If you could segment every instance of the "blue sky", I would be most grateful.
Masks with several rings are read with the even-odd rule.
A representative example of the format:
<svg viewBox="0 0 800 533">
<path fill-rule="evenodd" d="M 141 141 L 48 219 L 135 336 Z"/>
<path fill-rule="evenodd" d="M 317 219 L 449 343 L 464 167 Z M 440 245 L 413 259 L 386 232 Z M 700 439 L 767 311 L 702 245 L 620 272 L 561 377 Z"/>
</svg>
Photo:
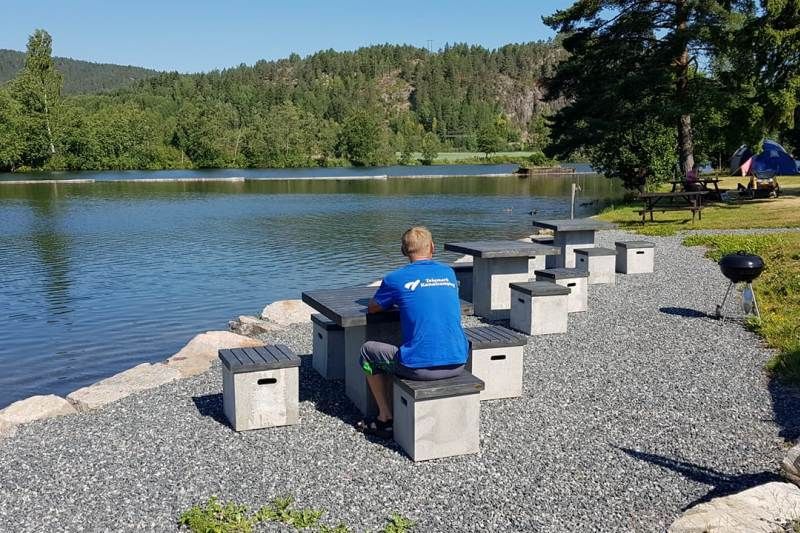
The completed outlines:
<svg viewBox="0 0 800 533">
<path fill-rule="evenodd" d="M 0 48 L 24 50 L 28 35 L 36 28 L 45 28 L 53 37 L 55 55 L 100 62 L 137 65 L 166 70 L 192 72 L 252 63 L 259 59 L 277 59 L 296 52 L 303 56 L 321 49 L 347 50 L 378 43 L 405 43 L 425 47 L 431 39 L 434 50 L 449 42 L 468 42 L 492 48 L 512 42 L 522 42 L 549 38 L 554 34 L 541 23 L 541 16 L 569 5 L 571 0 L 535 1 L 512 0 L 476 1 L 431 1 L 408 0 L 404 2 L 295 0 L 282 2 L 227 0 L 212 1 L 152 0 L 125 1 L 107 0 L 0 0 Z"/>
</svg>

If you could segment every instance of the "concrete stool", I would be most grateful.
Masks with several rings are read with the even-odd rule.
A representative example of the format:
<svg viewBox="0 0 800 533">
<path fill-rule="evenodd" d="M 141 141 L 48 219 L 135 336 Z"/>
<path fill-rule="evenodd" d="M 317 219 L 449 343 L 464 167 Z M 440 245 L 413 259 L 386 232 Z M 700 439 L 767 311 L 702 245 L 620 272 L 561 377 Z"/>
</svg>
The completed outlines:
<svg viewBox="0 0 800 533">
<path fill-rule="evenodd" d="M 458 283 L 459 298 L 466 301 L 471 302 L 472 300 L 473 288 L 473 262 L 457 262 L 451 264 L 456 276 Z"/>
<path fill-rule="evenodd" d="M 561 333 L 566 333 L 568 324 L 568 300 L 571 289 L 549 281 L 538 281 L 523 283 L 510 283 L 511 295 L 511 313 L 510 324 L 512 328 L 530 335 L 537 335 Z"/>
<path fill-rule="evenodd" d="M 480 404 L 479 395 L 485 384 L 467 371 L 457 377 L 433 381 L 419 381 L 407 380 L 395 377 L 393 384 L 393 425 L 394 439 L 415 462 L 451 456 L 477 453 L 479 449 Z"/>
<path fill-rule="evenodd" d="M 470 355 L 466 368 L 476 377 L 484 382 L 485 387 L 479 396 L 481 401 L 495 399 L 517 397 L 522 395 L 523 363 L 523 349 L 527 342 L 527 338 L 500 326 L 489 326 L 471 327 L 464 330 L 470 346 Z"/>
<path fill-rule="evenodd" d="M 599 284 L 615 284 L 616 260 L 616 251 L 608 248 L 584 248 L 575 250 L 576 269 L 589 272 L 588 281 L 588 285 Z"/>
<path fill-rule="evenodd" d="M 274 345 L 249 348 L 219 350 L 218 355 L 222 361 L 223 387 L 223 406 L 225 415 L 234 430 L 240 431 L 295 424 L 298 422 L 299 400 L 299 368 L 301 360 L 285 345 Z"/>
<path fill-rule="evenodd" d="M 313 326 L 313 367 L 324 378 L 330 380 L 342 380 L 345 376 L 344 329 L 331 320 L 321 314 L 312 314 L 311 318 Z"/>
<path fill-rule="evenodd" d="M 585 312 L 588 308 L 588 293 L 587 282 L 589 273 L 573 268 L 555 268 L 536 271 L 536 281 L 549 281 L 571 289 L 567 299 L 567 304 L 568 312 Z"/>
<path fill-rule="evenodd" d="M 622 241 L 615 243 L 617 255 L 616 258 L 616 271 L 625 274 L 652 273 L 654 269 L 654 244 L 647 241 Z"/>
</svg>

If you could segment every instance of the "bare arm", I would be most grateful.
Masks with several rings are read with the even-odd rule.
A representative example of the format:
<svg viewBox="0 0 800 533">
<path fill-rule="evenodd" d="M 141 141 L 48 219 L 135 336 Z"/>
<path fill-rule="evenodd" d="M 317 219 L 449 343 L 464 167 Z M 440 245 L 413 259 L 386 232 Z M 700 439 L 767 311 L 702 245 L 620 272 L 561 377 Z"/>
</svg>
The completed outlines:
<svg viewBox="0 0 800 533">
<path fill-rule="evenodd" d="M 368 313 L 379 313 L 385 310 L 373 299 L 375 298 L 371 298 L 368 303 Z"/>
</svg>

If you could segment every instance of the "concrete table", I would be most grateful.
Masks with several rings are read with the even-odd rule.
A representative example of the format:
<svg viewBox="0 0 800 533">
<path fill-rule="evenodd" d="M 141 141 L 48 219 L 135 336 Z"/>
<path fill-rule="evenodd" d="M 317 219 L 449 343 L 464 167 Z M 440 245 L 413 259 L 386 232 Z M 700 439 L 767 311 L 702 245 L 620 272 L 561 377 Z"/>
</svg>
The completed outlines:
<svg viewBox="0 0 800 533">
<path fill-rule="evenodd" d="M 597 230 L 615 229 L 617 225 L 590 218 L 582 219 L 544 220 L 533 221 L 533 226 L 553 230 L 554 234 L 553 245 L 559 247 L 561 251 L 560 255 L 554 257 L 552 264 L 548 262 L 548 268 L 575 268 L 575 257 L 574 250 L 578 248 L 591 248 L 595 246 L 595 234 Z"/>
<path fill-rule="evenodd" d="M 465 242 L 445 243 L 445 250 L 456 252 L 473 256 L 473 301 L 475 314 L 492 320 L 509 318 L 511 298 L 509 284 L 528 281 L 531 276 L 529 272 L 529 257 L 553 255 L 561 253 L 558 247 L 529 242 L 515 241 L 473 241 Z"/>
<path fill-rule="evenodd" d="M 346 394 L 363 415 L 368 416 L 377 415 L 377 407 L 367 385 L 365 376 L 359 362 L 361 345 L 366 341 L 372 340 L 390 343 L 396 345 L 402 344 L 399 313 L 396 309 L 374 314 L 367 313 L 368 302 L 376 292 L 377 287 L 351 287 L 347 288 L 313 290 L 302 293 L 302 301 L 333 321 L 344 329 L 345 381 Z M 473 305 L 462 300 L 461 305 L 462 314 L 472 314 Z"/>
</svg>

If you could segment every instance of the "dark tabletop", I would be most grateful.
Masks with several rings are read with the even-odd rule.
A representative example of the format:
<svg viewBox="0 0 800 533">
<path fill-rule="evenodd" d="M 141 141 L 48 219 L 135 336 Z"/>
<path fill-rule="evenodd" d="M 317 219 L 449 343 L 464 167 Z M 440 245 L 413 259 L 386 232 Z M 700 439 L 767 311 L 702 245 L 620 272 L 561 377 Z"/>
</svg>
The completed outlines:
<svg viewBox="0 0 800 533">
<path fill-rule="evenodd" d="M 702 190 L 700 191 L 686 191 L 664 192 L 655 192 L 639 193 L 637 197 L 641 199 L 650 198 L 659 198 L 678 197 L 682 197 L 703 196 L 709 194 L 710 191 L 706 190 Z"/>
<path fill-rule="evenodd" d="M 615 224 L 591 218 L 582 218 L 580 219 L 541 220 L 533 220 L 533 226 L 557 231 L 591 231 L 607 229 L 613 229 L 617 227 Z"/>
<path fill-rule="evenodd" d="M 560 248 L 552 246 L 531 242 L 507 240 L 509 241 L 500 240 L 498 241 L 478 241 L 445 243 L 445 250 L 474 256 L 482 258 L 499 258 L 528 257 L 542 255 L 556 255 L 560 254 Z"/>
<path fill-rule="evenodd" d="M 367 314 L 367 308 L 370 298 L 376 293 L 377 287 L 349 287 L 347 288 L 311 290 L 302 293 L 302 301 L 343 327 L 361 326 L 370 323 L 375 323 L 399 320 L 399 313 L 396 309 L 374 314 Z M 471 315 L 473 311 L 473 307 L 471 303 L 461 300 L 461 306 L 462 314 Z"/>
</svg>

